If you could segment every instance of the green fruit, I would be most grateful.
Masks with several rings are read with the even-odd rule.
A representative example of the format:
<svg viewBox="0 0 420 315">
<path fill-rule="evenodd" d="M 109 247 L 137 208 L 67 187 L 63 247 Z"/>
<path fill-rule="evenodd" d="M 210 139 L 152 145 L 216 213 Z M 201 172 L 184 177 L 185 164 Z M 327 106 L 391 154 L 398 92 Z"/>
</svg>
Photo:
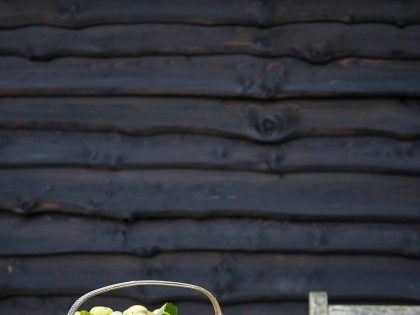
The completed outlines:
<svg viewBox="0 0 420 315">
<path fill-rule="evenodd" d="M 110 308 L 102 306 L 94 306 L 90 311 L 91 314 L 94 315 L 109 315 L 114 312 L 113 311 L 111 308 Z"/>
<path fill-rule="evenodd" d="M 119 311 L 115 311 L 110 314 L 111 315 L 123 315 L 123 313 Z"/>
<path fill-rule="evenodd" d="M 140 305 L 136 305 L 132 306 L 123 312 L 123 315 L 147 315 L 150 313 L 144 306 Z"/>
</svg>

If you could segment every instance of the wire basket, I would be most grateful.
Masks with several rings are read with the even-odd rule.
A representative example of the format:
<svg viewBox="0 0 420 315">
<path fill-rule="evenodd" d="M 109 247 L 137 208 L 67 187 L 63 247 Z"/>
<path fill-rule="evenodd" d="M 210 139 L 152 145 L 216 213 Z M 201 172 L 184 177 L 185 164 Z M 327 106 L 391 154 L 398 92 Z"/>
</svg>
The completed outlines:
<svg viewBox="0 0 420 315">
<path fill-rule="evenodd" d="M 131 281 L 114 284 L 100 288 L 96 289 L 85 294 L 75 301 L 66 315 L 74 315 L 77 310 L 79 309 L 82 304 L 91 298 L 104 293 L 124 288 L 136 286 L 144 286 L 148 285 L 155 286 L 159 286 L 176 287 L 189 289 L 194 290 L 203 294 L 209 299 L 213 307 L 215 315 L 222 315 L 222 311 L 218 302 L 214 295 L 207 290 L 201 287 L 194 285 L 186 283 L 165 281 L 151 280 L 140 280 L 136 281 Z"/>
</svg>

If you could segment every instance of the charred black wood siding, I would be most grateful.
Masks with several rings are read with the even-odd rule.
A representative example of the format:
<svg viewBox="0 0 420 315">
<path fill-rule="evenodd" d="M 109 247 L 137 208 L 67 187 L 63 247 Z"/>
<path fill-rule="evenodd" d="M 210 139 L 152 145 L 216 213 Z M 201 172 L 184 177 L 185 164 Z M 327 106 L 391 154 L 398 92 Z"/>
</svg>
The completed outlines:
<svg viewBox="0 0 420 315">
<path fill-rule="evenodd" d="M 211 0 L 195 1 L 19 0 L 0 2 L 0 313 L 5 314 L 64 314 L 75 299 L 88 290 L 119 281 L 150 278 L 192 282 L 213 290 L 223 304 L 224 314 L 264 314 L 307 315 L 307 294 L 313 290 L 327 290 L 332 302 L 371 303 L 420 303 L 420 0 L 267 1 Z M 162 299 L 177 302 L 184 314 L 211 314 L 211 307 L 186 291 L 143 289 L 125 290 L 93 302 L 121 308 L 139 302 L 159 305 Z"/>
</svg>

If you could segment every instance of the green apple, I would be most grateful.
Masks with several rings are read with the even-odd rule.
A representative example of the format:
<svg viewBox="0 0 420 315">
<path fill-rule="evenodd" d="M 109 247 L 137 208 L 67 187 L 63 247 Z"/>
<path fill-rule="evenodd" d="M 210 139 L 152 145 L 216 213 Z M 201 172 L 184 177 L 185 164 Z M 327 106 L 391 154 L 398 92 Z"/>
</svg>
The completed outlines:
<svg viewBox="0 0 420 315">
<path fill-rule="evenodd" d="M 113 311 L 111 308 L 102 306 L 94 306 L 90 311 L 91 314 L 94 315 L 109 315 L 114 312 Z"/>
<path fill-rule="evenodd" d="M 149 315 L 150 312 L 144 306 L 140 305 L 136 305 L 132 306 L 123 312 L 123 315 Z"/>
</svg>

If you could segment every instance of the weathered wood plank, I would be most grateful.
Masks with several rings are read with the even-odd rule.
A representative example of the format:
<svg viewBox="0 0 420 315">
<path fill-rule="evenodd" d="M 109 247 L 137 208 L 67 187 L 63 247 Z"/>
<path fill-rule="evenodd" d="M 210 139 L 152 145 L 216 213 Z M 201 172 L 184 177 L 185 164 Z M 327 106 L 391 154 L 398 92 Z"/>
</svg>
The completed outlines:
<svg viewBox="0 0 420 315">
<path fill-rule="evenodd" d="M 420 306 L 406 305 L 390 305 L 386 304 L 380 305 L 353 305 L 341 305 L 337 304 L 331 305 L 328 301 L 328 296 L 327 292 L 310 292 L 309 297 L 309 311 L 310 315 L 350 315 L 354 314 L 367 315 L 378 315 L 387 314 L 391 315 L 395 314 L 402 315 L 420 315 Z"/>
<path fill-rule="evenodd" d="M 173 56 L 103 59 L 67 58 L 56 59 L 49 62 L 36 62 L 18 57 L 0 57 L 0 94 L 4 96 L 45 95 L 163 95 L 222 97 L 245 97 L 259 99 L 279 99 L 289 97 L 387 96 L 420 96 L 420 61 L 416 60 L 405 61 L 349 58 L 336 61 L 323 65 L 311 65 L 304 61 L 290 58 L 268 59 L 237 55 L 239 56 L 213 56 L 187 57 Z"/>
<path fill-rule="evenodd" d="M 325 21 L 358 22 L 374 21 L 392 23 L 403 25 L 413 23 L 419 23 L 420 19 L 417 13 L 420 9 L 420 3 L 416 0 L 410 0 L 399 2 L 389 0 L 385 1 L 381 0 L 344 0 L 337 2 L 331 2 L 326 0 L 318 1 L 316 4 L 310 1 L 289 1 L 285 2 L 267 1 L 256 1 L 245 3 L 240 0 L 222 1 L 206 0 L 198 2 L 194 2 L 182 0 L 172 1 L 155 0 L 141 1 L 130 0 L 116 1 L 101 1 L 97 0 L 85 1 L 81 0 L 63 1 L 39 0 L 35 3 L 27 0 L 1 1 L 0 12 L 0 27 L 17 27 L 32 24 L 49 24 L 70 27 L 76 27 L 108 23 L 143 23 L 148 22 L 177 23 L 189 23 L 209 25 L 220 24 L 242 24 L 263 26 L 293 22 Z"/>
<path fill-rule="evenodd" d="M 18 296 L 0 300 L 0 312 L 3 314 L 25 314 L 29 313 L 33 315 L 58 314 L 66 314 L 72 304 L 79 296 L 64 297 L 48 295 L 48 297 L 36 296 Z M 293 315 L 307 315 L 307 305 L 304 303 L 242 303 L 240 304 L 222 304 L 222 310 L 224 315 L 245 315 L 266 314 Z M 137 304 L 142 304 L 141 299 L 131 298 L 121 298 L 109 296 L 105 297 L 98 296 L 91 301 L 86 302 L 86 310 L 96 305 L 106 305 L 110 306 L 115 310 L 123 310 L 132 305 Z M 191 314 L 214 315 L 211 305 L 205 302 L 201 303 L 197 302 L 172 301 L 178 307 L 181 314 Z M 161 304 L 156 304 L 145 305 L 149 308 L 153 309 L 161 307 Z M 167 301 L 165 299 L 162 303 Z"/>
<path fill-rule="evenodd" d="M 420 264 L 417 260 L 384 256 L 322 256 L 263 254 L 254 255 L 244 254 L 193 253 L 159 255 L 148 259 L 117 255 L 71 255 L 42 257 L 8 258 L 0 260 L 0 293 L 3 297 L 13 294 L 69 294 L 76 295 L 107 284 L 136 279 L 168 279 L 193 283 L 208 288 L 223 302 L 236 303 L 257 301 L 266 302 L 308 301 L 308 292 L 323 290 L 328 292 L 332 299 L 359 299 L 366 296 L 372 301 L 420 301 L 418 293 L 420 288 Z M 149 288 L 139 287 L 130 290 L 117 292 L 116 295 L 134 297 L 146 302 L 157 301 L 163 297 L 167 300 L 197 298 L 197 295 L 186 290 L 178 290 L 153 287 Z"/>
<path fill-rule="evenodd" d="M 58 166 L 89 167 L 118 169 L 131 168 L 179 168 L 202 169 L 221 169 L 264 172 L 331 171 L 379 172 L 394 173 L 420 174 L 420 141 L 398 141 L 393 139 L 360 137 L 342 138 L 321 138 L 299 139 L 283 144 L 269 146 L 235 139 L 228 139 L 204 136 L 184 135 L 168 135 L 144 137 L 135 137 L 110 133 L 92 133 L 40 131 L 4 131 L 0 132 L 0 167 L 35 167 Z"/>
<path fill-rule="evenodd" d="M 367 315 L 382 315 L 387 314 L 392 315 L 396 314 L 401 315 L 420 315 L 420 306 L 395 305 L 394 306 L 384 305 L 379 306 L 369 305 L 331 305 L 328 309 L 328 314 L 335 315 L 350 315 L 354 314 Z"/>
<path fill-rule="evenodd" d="M 33 59 L 47 59 L 66 56 L 97 57 L 119 57 L 157 55 L 247 54 L 270 57 L 289 57 L 302 58 L 310 62 L 325 62 L 342 57 L 403 58 L 420 58 L 420 25 L 403 28 L 384 24 L 365 24 L 349 25 L 337 23 L 308 23 L 285 25 L 268 29 L 226 26 L 220 27 L 209 27 L 185 25 L 142 24 L 138 25 L 108 25 L 76 30 L 38 26 L 12 30 L 0 31 L 0 55 L 15 55 Z"/>
<path fill-rule="evenodd" d="M 309 295 L 309 315 L 328 315 L 328 296 L 326 292 L 310 292 Z"/>
<path fill-rule="evenodd" d="M 109 131 L 140 135 L 186 133 L 235 137 L 265 142 L 275 142 L 297 137 L 314 136 L 336 136 L 373 135 L 390 136 L 398 138 L 412 138 L 420 136 L 420 101 L 416 99 L 339 99 L 280 101 L 272 103 L 228 100 L 211 100 L 192 98 L 62 98 L 51 97 L 22 98 L 1 97 L 0 102 L 0 128 L 93 131 Z"/>
<path fill-rule="evenodd" d="M 207 250 L 222 251 L 271 252 L 275 251 L 301 253 L 323 254 L 328 253 L 379 254 L 420 256 L 420 224 L 355 223 L 297 222 L 290 223 L 281 221 L 245 219 L 220 219 L 202 220 L 180 219 L 143 220 L 127 224 L 121 222 L 94 218 L 72 217 L 56 215 L 47 215 L 27 217 L 2 213 L 0 217 L 0 255 L 35 255 L 81 253 L 120 253 L 140 255 L 145 257 L 162 252 Z"/>
<path fill-rule="evenodd" d="M 220 216 L 252 216 L 276 218 L 325 218 L 390 220 L 395 221 L 420 219 L 420 196 L 418 192 L 420 178 L 411 176 L 379 175 L 340 173 L 317 173 L 278 175 L 238 172 L 185 170 L 141 170 L 115 171 L 66 169 L 4 169 L 0 170 L 0 208 L 18 213 L 61 212 L 129 219 L 137 217 L 175 217 L 186 216 L 197 217 Z"/>
</svg>

